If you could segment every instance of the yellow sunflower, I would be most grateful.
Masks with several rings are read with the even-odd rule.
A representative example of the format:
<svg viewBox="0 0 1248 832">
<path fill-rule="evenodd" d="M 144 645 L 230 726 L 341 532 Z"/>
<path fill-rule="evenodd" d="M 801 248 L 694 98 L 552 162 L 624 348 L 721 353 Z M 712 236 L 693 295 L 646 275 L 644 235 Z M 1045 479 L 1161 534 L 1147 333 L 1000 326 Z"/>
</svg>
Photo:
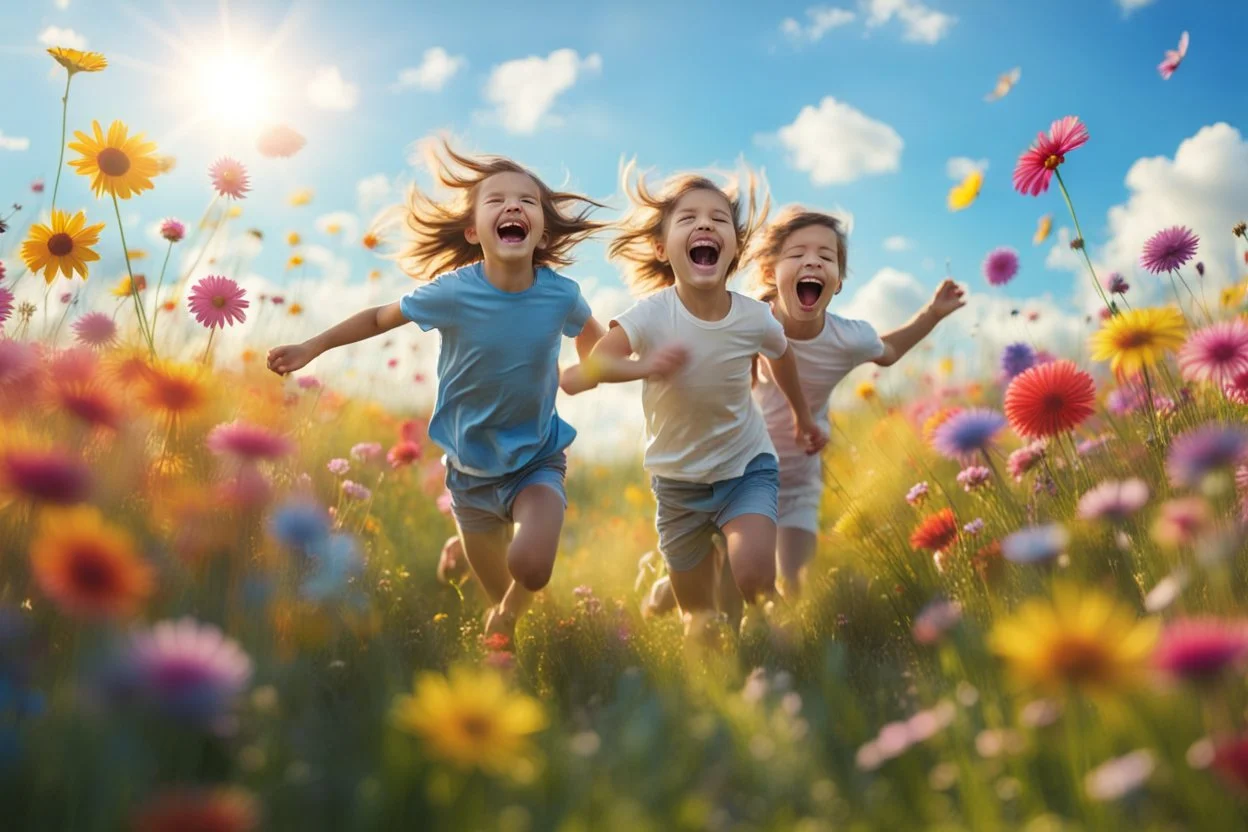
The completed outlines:
<svg viewBox="0 0 1248 832">
<path fill-rule="evenodd" d="M 983 178 L 983 173 L 977 170 L 967 175 L 962 181 L 950 190 L 947 198 L 948 206 L 951 211 L 959 211 L 968 207 L 976 200 L 982 186 Z"/>
<path fill-rule="evenodd" d="M 1014 615 L 998 623 L 990 634 L 990 647 L 1005 659 L 1016 679 L 1025 686 L 1045 688 L 1058 692 L 1073 687 L 1083 688 L 1092 693 L 1107 693 L 1126 688 L 1141 678 L 1147 668 L 1159 630 L 1157 619 L 1138 619 L 1133 612 L 1098 591 L 1066 583 L 1056 586 L 1052 600 L 1030 600 Z"/>
<path fill-rule="evenodd" d="M 300 244 L 301 240 L 301 236 L 296 232 L 293 231 L 288 233 L 287 237 L 287 241 L 290 246 L 296 246 Z"/>
<path fill-rule="evenodd" d="M 27 240 L 21 245 L 21 256 L 28 269 L 33 273 L 43 272 L 45 280 L 50 285 L 60 272 L 71 279 L 76 272 L 86 281 L 88 274 L 86 263 L 98 260 L 99 256 L 91 247 L 97 244 L 104 223 L 87 226 L 85 214 L 81 211 L 71 216 L 65 211 L 53 209 L 50 225 L 37 223 L 32 225 Z"/>
<path fill-rule="evenodd" d="M 75 132 L 76 142 L 69 143 L 68 148 L 81 154 L 82 158 L 68 162 L 80 175 L 92 177 L 92 188 L 98 198 L 104 191 L 123 200 L 154 187 L 150 179 L 160 172 L 160 164 L 155 154 L 156 144 L 143 140 L 143 133 L 128 137 L 128 127 L 120 121 L 113 121 L 105 137 L 98 121 L 93 121 L 93 137 L 79 131 Z"/>
<path fill-rule="evenodd" d="M 416 675 L 413 695 L 399 695 L 394 699 L 390 719 L 399 729 L 420 736 L 431 753 L 465 769 L 478 768 L 493 775 L 513 772 L 529 758 L 532 752 L 529 736 L 546 728 L 547 719 L 540 703 L 532 697 L 509 691 L 499 673 L 457 666 L 446 676 L 436 673 L 424 673 Z"/>
<path fill-rule="evenodd" d="M 54 47 L 46 50 L 60 65 L 67 69 L 70 76 L 80 72 L 98 72 L 106 68 L 108 64 L 104 56 L 100 53 L 83 51 L 65 47 Z"/>
<path fill-rule="evenodd" d="M 208 402 L 208 384 L 203 372 L 196 366 L 167 362 L 144 370 L 141 375 L 143 386 L 139 392 L 139 399 L 150 411 L 174 418 L 188 415 Z"/>
<path fill-rule="evenodd" d="M 143 600 L 153 592 L 154 584 L 152 570 L 140 556 L 130 535 L 125 531 L 107 523 L 98 509 L 90 506 L 78 506 L 73 508 L 48 510 L 41 519 L 40 530 L 31 544 L 30 553 L 33 576 L 41 589 L 66 615 L 88 617 L 125 617 L 135 612 Z"/>
<path fill-rule="evenodd" d="M 1109 360 L 1112 372 L 1124 376 L 1132 376 L 1162 360 L 1165 354 L 1177 350 L 1184 342 L 1185 321 L 1180 311 L 1172 307 L 1131 309 L 1109 318 L 1090 339 L 1091 359 L 1098 361 Z"/>
</svg>

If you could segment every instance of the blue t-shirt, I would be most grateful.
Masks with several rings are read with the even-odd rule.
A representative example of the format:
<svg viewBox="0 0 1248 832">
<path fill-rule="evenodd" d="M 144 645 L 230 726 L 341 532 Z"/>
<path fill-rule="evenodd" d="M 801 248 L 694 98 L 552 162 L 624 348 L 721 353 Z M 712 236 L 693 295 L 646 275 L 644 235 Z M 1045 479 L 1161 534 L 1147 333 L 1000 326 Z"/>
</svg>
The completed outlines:
<svg viewBox="0 0 1248 832">
<path fill-rule="evenodd" d="M 533 284 L 523 292 L 507 293 L 490 284 L 480 262 L 443 274 L 400 299 L 401 313 L 424 330 L 438 329 L 440 337 L 437 395 L 428 436 L 445 451 L 448 463 L 463 473 L 492 478 L 516 471 L 540 455 L 552 454 L 569 446 L 577 432 L 555 413 L 561 336 L 576 337 L 592 314 L 576 283 L 546 267 L 537 267 Z"/>
</svg>

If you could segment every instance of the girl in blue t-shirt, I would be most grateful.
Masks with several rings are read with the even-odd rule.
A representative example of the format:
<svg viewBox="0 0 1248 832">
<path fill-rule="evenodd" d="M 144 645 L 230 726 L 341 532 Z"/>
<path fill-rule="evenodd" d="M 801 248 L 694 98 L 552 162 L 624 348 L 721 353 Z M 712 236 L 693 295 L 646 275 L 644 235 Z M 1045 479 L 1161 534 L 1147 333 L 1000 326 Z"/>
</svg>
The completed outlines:
<svg viewBox="0 0 1248 832">
<path fill-rule="evenodd" d="M 492 602 L 486 632 L 513 635 L 516 619 L 550 579 L 565 511 L 565 451 L 577 433 L 555 413 L 561 337 L 574 337 L 582 361 L 603 332 L 575 283 L 552 269 L 569 265 L 571 249 L 603 227 L 588 216 L 598 202 L 577 194 L 553 191 L 532 173 L 511 160 L 495 156 L 471 157 L 458 154 L 444 141 L 444 157 L 431 152 L 430 163 L 436 179 L 454 195 L 441 203 L 412 186 L 403 214 L 410 241 L 400 257 L 401 266 L 421 284 L 396 302 L 364 310 L 301 344 L 277 346 L 268 353 L 268 367 L 281 375 L 300 369 L 326 350 L 379 335 L 409 321 L 439 332 L 438 390 L 428 436 L 446 452 L 446 482 L 465 555 Z"/>
</svg>

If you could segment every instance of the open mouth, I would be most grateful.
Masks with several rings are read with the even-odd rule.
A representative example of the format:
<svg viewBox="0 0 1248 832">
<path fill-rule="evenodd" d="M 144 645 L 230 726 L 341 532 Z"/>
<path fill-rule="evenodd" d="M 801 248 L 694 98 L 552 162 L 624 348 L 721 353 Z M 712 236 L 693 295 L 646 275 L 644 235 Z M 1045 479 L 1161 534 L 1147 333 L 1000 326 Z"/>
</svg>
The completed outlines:
<svg viewBox="0 0 1248 832">
<path fill-rule="evenodd" d="M 512 244 L 516 244 L 524 242 L 528 235 L 528 228 L 522 223 L 518 221 L 505 221 L 497 227 L 497 234 L 501 242 Z"/>
<path fill-rule="evenodd" d="M 690 260 L 694 265 L 708 268 L 712 268 L 717 265 L 720 253 L 720 247 L 716 241 L 704 238 L 692 241 L 688 251 Z"/>
<path fill-rule="evenodd" d="M 798 280 L 795 287 L 796 295 L 799 303 L 804 310 L 814 309 L 821 296 L 824 288 L 824 282 L 814 277 L 805 277 Z"/>
</svg>

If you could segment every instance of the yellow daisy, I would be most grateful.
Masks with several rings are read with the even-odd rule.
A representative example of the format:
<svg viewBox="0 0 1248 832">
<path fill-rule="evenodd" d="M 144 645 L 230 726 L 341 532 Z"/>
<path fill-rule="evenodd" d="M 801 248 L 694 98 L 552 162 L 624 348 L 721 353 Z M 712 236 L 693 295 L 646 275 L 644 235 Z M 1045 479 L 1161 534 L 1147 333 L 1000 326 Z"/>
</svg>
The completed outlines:
<svg viewBox="0 0 1248 832">
<path fill-rule="evenodd" d="M 46 50 L 60 65 L 67 69 L 71 76 L 79 72 L 98 72 L 106 68 L 108 64 L 104 56 L 100 53 L 83 51 L 65 47 L 54 47 Z"/>
<path fill-rule="evenodd" d="M 296 232 L 293 231 L 288 233 L 287 237 L 287 241 L 290 246 L 296 246 L 300 244 L 301 240 L 301 236 Z"/>
<path fill-rule="evenodd" d="M 1101 329 L 1092 335 L 1089 342 L 1092 360 L 1110 362 L 1111 370 L 1118 375 L 1131 376 L 1161 361 L 1166 353 L 1176 351 L 1184 342 L 1185 321 L 1180 311 L 1172 307 L 1129 309 L 1106 320 Z"/>
<path fill-rule="evenodd" d="M 68 162 L 81 175 L 92 177 L 92 187 L 97 197 L 106 192 L 124 200 L 154 187 L 150 179 L 160 171 L 160 165 L 155 156 L 156 144 L 143 140 L 142 132 L 127 138 L 128 127 L 120 121 L 114 121 L 105 136 L 98 121 L 93 121 L 93 137 L 79 131 L 75 132 L 76 142 L 69 143 L 68 148 L 81 154 L 81 158 Z"/>
<path fill-rule="evenodd" d="M 296 268 L 304 264 L 304 258 L 299 255 L 293 255 L 288 259 L 287 268 L 290 269 Z"/>
<path fill-rule="evenodd" d="M 1052 216 L 1047 214 L 1039 219 L 1036 232 L 1033 237 L 1033 245 L 1041 245 L 1048 237 L 1051 231 L 1053 223 Z"/>
<path fill-rule="evenodd" d="M 296 207 L 305 206 L 312 202 L 314 194 L 312 190 L 304 188 L 294 192 L 289 198 L 289 204 Z"/>
<path fill-rule="evenodd" d="M 970 206 L 976 199 L 982 186 L 983 174 L 979 171 L 973 171 L 950 190 L 947 198 L 948 206 L 951 211 L 960 211 Z"/>
<path fill-rule="evenodd" d="M 297 303 L 292 303 L 288 309 L 288 314 L 292 316 L 298 316 L 302 314 L 303 308 L 301 304 Z"/>
<path fill-rule="evenodd" d="M 515 771 L 532 753 L 529 736 L 546 728 L 547 719 L 540 703 L 530 696 L 508 691 L 501 676 L 495 672 L 455 666 L 446 677 L 435 672 L 416 675 L 413 695 L 396 696 L 391 712 L 391 720 L 399 729 L 422 737 L 430 753 L 447 760 L 464 769 L 477 768 L 492 774 L 504 774 Z"/>
<path fill-rule="evenodd" d="M 134 291 L 134 287 L 137 286 L 137 291 L 141 292 L 145 290 L 147 286 L 145 276 L 141 274 L 135 276 L 133 283 L 129 275 L 123 276 L 119 282 L 110 292 L 115 296 L 121 298 L 130 297 Z"/>
<path fill-rule="evenodd" d="M 71 216 L 65 211 L 53 209 L 50 226 L 37 223 L 32 225 L 27 240 L 21 245 L 21 255 L 28 269 L 33 273 L 43 272 L 45 281 L 51 284 L 59 272 L 70 279 L 76 273 L 86 280 L 88 275 L 87 262 L 99 260 L 99 256 L 91 247 L 97 244 L 104 223 L 86 226 L 85 214 L 81 211 Z"/>
<path fill-rule="evenodd" d="M 1106 693 L 1125 688 L 1141 679 L 1146 669 L 1159 631 L 1157 619 L 1138 619 L 1134 613 L 1097 590 L 1079 588 L 1072 584 L 1058 584 L 1052 600 L 1032 600 L 1024 604 L 1015 615 L 998 623 L 990 635 L 990 647 L 1005 659 L 1018 682 L 1025 686 L 1045 688 L 1057 692 L 1073 687 L 1085 688 L 1092 693 Z"/>
</svg>

